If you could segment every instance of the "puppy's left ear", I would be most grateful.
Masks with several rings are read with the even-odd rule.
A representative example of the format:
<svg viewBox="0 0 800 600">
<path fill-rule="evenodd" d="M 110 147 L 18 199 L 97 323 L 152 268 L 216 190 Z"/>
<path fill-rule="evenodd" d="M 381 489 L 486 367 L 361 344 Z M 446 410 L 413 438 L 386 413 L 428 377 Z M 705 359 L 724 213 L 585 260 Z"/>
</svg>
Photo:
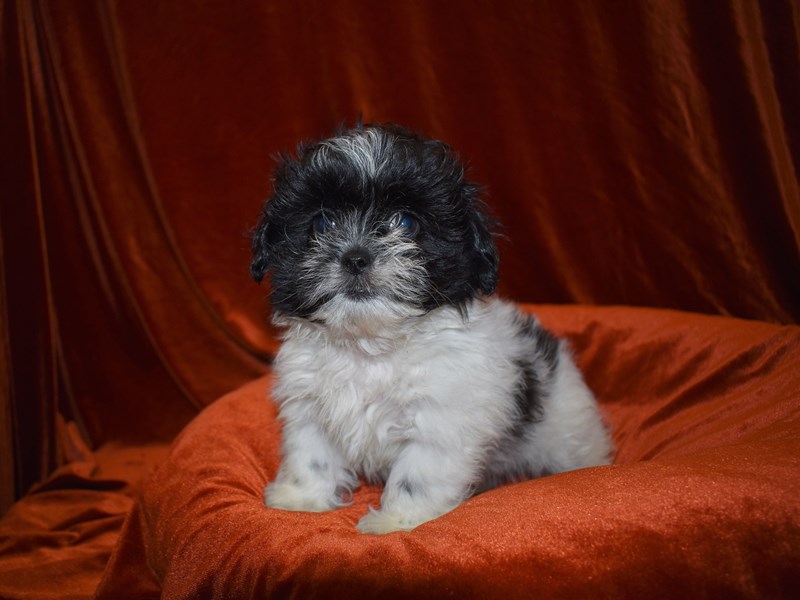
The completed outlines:
<svg viewBox="0 0 800 600">
<path fill-rule="evenodd" d="M 263 212 L 258 224 L 252 234 L 252 260 L 250 270 L 253 279 L 260 284 L 269 268 L 268 236 L 269 224 L 265 213 Z"/>
<path fill-rule="evenodd" d="M 492 232 L 494 222 L 484 211 L 483 203 L 478 199 L 473 199 L 473 205 L 474 209 L 472 214 L 471 223 L 473 238 L 473 246 L 470 258 L 473 277 L 473 287 L 487 295 L 494 293 L 498 280 L 498 266 L 499 262 L 498 255 Z"/>
</svg>

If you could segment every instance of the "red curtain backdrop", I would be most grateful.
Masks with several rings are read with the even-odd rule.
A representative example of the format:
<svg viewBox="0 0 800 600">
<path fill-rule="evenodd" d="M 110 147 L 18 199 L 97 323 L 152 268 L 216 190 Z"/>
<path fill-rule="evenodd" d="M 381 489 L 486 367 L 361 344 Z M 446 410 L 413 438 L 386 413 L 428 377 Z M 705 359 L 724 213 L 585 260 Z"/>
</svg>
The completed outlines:
<svg viewBox="0 0 800 600">
<path fill-rule="evenodd" d="M 100 2 L 0 1 L 2 137 L 0 371 L 2 377 L 3 475 L 19 495 L 70 455 L 71 441 L 81 437 L 91 446 L 169 441 L 198 410 L 229 390 L 266 372 L 276 341 L 268 323 L 267 291 L 248 280 L 249 232 L 270 189 L 272 155 L 363 116 L 365 121 L 395 121 L 451 143 L 469 163 L 503 226 L 501 293 L 520 301 L 662 307 L 790 324 L 800 318 L 800 200 L 797 175 L 800 156 L 800 9 L 790 1 L 517 2 L 228 2 Z"/>
</svg>

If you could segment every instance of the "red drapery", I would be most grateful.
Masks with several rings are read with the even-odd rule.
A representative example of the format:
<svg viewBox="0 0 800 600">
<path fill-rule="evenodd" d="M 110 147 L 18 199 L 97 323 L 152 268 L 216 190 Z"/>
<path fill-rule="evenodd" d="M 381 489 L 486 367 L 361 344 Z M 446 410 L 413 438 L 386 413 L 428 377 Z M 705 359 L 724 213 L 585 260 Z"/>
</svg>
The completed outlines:
<svg viewBox="0 0 800 600">
<path fill-rule="evenodd" d="M 4 454 L 14 458 L 17 495 L 69 456 L 69 421 L 91 445 L 168 441 L 204 404 L 264 372 L 276 343 L 267 323 L 266 291 L 248 281 L 249 231 L 269 190 L 270 156 L 304 139 L 330 133 L 341 121 L 396 121 L 452 143 L 469 163 L 502 224 L 502 294 L 528 302 L 641 305 L 790 323 L 800 318 L 800 199 L 796 166 L 800 157 L 800 11 L 794 2 L 664 0 L 646 3 L 582 2 L 206 2 L 0 2 L 2 135 L 0 368 Z M 9 459 L 0 473 L 10 480 Z"/>
</svg>

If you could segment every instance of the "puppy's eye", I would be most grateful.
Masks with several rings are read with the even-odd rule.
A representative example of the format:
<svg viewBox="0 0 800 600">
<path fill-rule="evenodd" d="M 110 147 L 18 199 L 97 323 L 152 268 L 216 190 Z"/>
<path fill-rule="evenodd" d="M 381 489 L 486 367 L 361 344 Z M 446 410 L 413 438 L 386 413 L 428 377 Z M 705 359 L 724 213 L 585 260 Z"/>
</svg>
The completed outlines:
<svg viewBox="0 0 800 600">
<path fill-rule="evenodd" d="M 419 224 L 416 218 L 407 213 L 396 213 L 390 220 L 389 224 L 392 229 L 398 229 L 404 236 L 413 237 L 419 230 Z"/>
<path fill-rule="evenodd" d="M 320 235 L 325 233 L 331 229 L 335 229 L 337 225 L 335 221 L 330 217 L 327 216 L 323 213 L 321 213 L 313 219 L 312 224 L 312 228 L 315 233 Z"/>
</svg>

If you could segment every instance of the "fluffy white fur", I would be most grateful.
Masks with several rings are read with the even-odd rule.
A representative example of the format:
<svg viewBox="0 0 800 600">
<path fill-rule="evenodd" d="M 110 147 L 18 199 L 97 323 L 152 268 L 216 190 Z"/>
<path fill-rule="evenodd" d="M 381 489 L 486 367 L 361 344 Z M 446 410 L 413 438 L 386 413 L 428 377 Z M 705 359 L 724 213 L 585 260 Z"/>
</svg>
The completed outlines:
<svg viewBox="0 0 800 600">
<path fill-rule="evenodd" d="M 276 480 L 267 487 L 265 498 L 268 506 L 290 510 L 325 511 L 343 505 L 342 496 L 357 486 L 356 473 L 386 484 L 379 510 L 371 510 L 357 525 L 363 533 L 381 533 L 411 528 L 453 509 L 469 495 L 492 484 L 490 472 L 545 474 L 608 463 L 611 446 L 596 404 L 563 342 L 559 346 L 558 365 L 551 392 L 543 398 L 542 415 L 532 434 L 523 438 L 513 453 L 495 452 L 505 426 L 514 419 L 512 399 L 517 373 L 511 357 L 519 355 L 518 316 L 515 307 L 494 297 L 472 302 L 466 321 L 453 307 L 443 307 L 415 319 L 386 320 L 380 307 L 372 318 L 362 320 L 363 336 L 344 335 L 304 320 L 295 320 L 289 327 L 275 365 L 278 383 L 274 391 L 284 423 L 283 462 Z"/>
</svg>

